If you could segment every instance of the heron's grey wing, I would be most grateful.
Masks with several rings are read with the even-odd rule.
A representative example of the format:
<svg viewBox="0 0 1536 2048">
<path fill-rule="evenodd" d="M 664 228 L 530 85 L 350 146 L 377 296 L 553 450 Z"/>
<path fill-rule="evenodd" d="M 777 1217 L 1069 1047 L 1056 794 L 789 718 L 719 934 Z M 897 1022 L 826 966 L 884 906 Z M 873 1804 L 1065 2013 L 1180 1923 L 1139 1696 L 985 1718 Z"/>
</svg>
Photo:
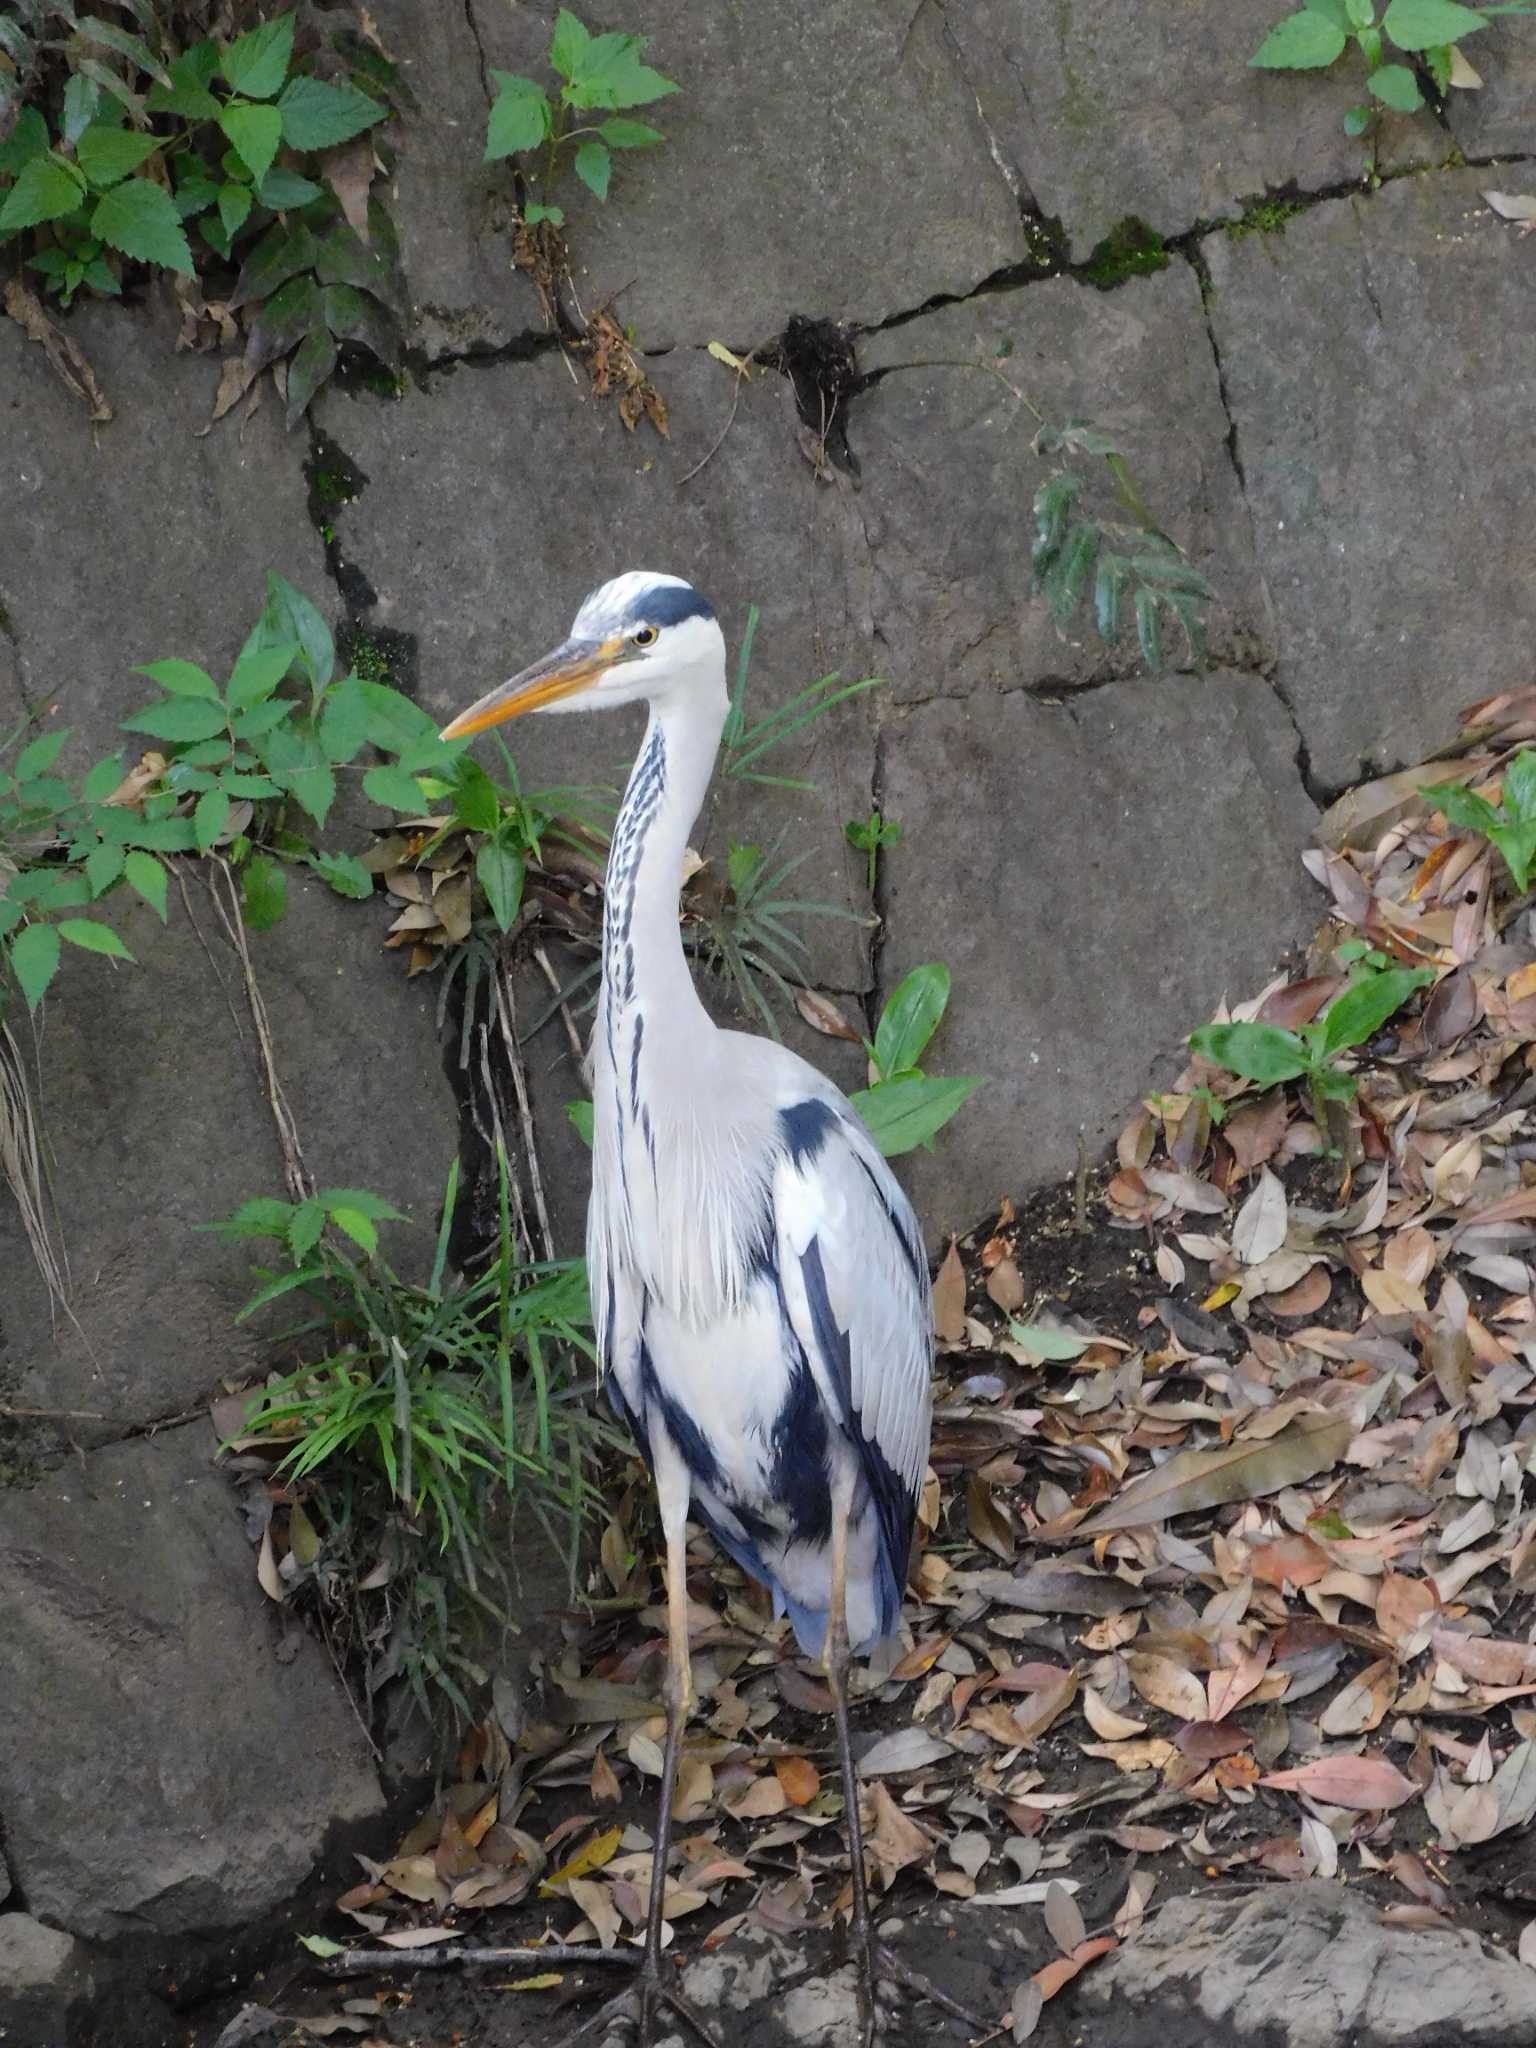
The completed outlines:
<svg viewBox="0 0 1536 2048">
<path fill-rule="evenodd" d="M 893 1570 L 901 1584 L 916 1502 L 928 1461 L 931 1414 L 932 1306 L 925 1251 L 912 1207 L 851 1106 L 829 1093 L 786 1106 L 779 1114 L 783 1145 L 773 1182 L 777 1264 L 786 1315 L 834 1411 L 864 1452 L 865 1468 L 887 1532 Z"/>
</svg>

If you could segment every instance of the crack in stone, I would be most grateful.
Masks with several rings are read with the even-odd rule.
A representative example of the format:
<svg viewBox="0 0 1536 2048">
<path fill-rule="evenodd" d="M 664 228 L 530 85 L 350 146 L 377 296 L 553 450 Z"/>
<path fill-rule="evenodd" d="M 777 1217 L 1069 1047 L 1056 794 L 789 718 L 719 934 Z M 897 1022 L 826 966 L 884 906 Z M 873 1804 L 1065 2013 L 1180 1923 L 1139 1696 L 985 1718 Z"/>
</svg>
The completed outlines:
<svg viewBox="0 0 1536 2048">
<path fill-rule="evenodd" d="M 494 99 L 490 88 L 488 66 L 484 46 L 475 16 L 474 0 L 463 0 L 464 12 L 467 26 L 476 50 L 483 93 L 489 106 Z"/>
<path fill-rule="evenodd" d="M 17 695 L 23 710 L 31 717 L 39 708 L 27 688 L 27 668 L 13 609 L 0 595 L 0 640 L 8 645 L 11 653 L 11 670 Z"/>
</svg>

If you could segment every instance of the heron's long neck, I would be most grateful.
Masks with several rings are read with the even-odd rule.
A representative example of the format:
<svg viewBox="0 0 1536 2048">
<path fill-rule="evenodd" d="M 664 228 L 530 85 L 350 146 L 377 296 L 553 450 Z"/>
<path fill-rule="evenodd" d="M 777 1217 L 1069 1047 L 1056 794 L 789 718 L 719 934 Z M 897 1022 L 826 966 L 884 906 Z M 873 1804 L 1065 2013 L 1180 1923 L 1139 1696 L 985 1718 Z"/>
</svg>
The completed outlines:
<svg viewBox="0 0 1536 2048">
<path fill-rule="evenodd" d="M 707 698 L 653 710 L 614 830 L 607 871 L 602 1010 L 610 1053 L 619 1060 L 619 1038 L 627 1012 L 650 1017 L 671 1042 L 714 1032 L 694 987 L 681 941 L 678 907 L 687 837 L 701 808 L 714 763 L 725 706 L 723 680 L 718 710 Z"/>
</svg>

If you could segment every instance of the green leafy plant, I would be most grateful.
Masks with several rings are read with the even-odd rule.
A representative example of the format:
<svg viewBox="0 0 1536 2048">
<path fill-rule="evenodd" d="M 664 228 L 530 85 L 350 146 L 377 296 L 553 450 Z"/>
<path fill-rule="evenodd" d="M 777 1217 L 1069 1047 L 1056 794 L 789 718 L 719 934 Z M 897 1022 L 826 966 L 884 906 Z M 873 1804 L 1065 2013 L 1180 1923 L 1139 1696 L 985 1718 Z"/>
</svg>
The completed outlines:
<svg viewBox="0 0 1536 2048">
<path fill-rule="evenodd" d="M 784 896 L 778 893 L 810 856 L 808 852 L 780 858 L 781 838 L 770 851 L 755 843 L 729 842 L 723 876 L 711 866 L 702 867 L 684 898 L 684 940 L 706 969 L 720 977 L 775 1038 L 779 1023 L 765 992 L 775 993 L 789 1009 L 794 1003 L 793 982 L 804 979 L 810 962 L 809 947 L 798 925 L 805 917 L 838 918 L 859 922 L 857 914 L 831 902 Z"/>
<path fill-rule="evenodd" d="M 1517 891 L 1523 895 L 1529 889 L 1536 866 L 1536 750 L 1526 748 L 1518 752 L 1503 771 L 1501 797 L 1497 805 L 1462 782 L 1452 782 L 1421 788 L 1419 794 L 1438 807 L 1452 824 L 1487 838 L 1503 857 Z"/>
<path fill-rule="evenodd" d="M 920 1146 L 931 1151 L 934 1135 L 956 1114 L 985 1077 L 930 1077 L 917 1064 L 947 1010 L 951 989 L 950 971 L 943 963 L 928 963 L 912 970 L 891 993 L 882 1009 L 873 1044 L 864 1045 L 876 1079 L 850 1098 L 886 1157 L 896 1157 Z"/>
<path fill-rule="evenodd" d="M 1198 1028 L 1187 1041 L 1197 1054 L 1265 1089 L 1299 1078 L 1307 1082 L 1320 1130 L 1328 1131 L 1327 1102 L 1352 1099 L 1357 1089 L 1357 1075 L 1338 1064 L 1342 1055 L 1368 1042 L 1417 990 L 1435 979 L 1432 970 L 1396 967 L 1376 970 L 1363 963 L 1357 978 L 1338 994 L 1318 1018 L 1293 1030 L 1259 1022 L 1214 1023 Z"/>
<path fill-rule="evenodd" d="M 1116 646 L 1132 623 L 1142 658 L 1155 673 L 1165 665 L 1165 625 L 1172 620 L 1182 629 L 1190 658 L 1197 663 L 1204 659 L 1206 609 L 1215 590 L 1152 519 L 1115 439 L 1083 420 L 1071 419 L 1061 430 L 1042 424 L 1033 446 L 1040 455 L 1101 457 L 1113 483 L 1115 503 L 1125 518 L 1099 517 L 1079 503 L 1087 480 L 1079 470 L 1063 469 L 1049 477 L 1034 494 L 1036 533 L 1031 555 L 1032 591 L 1045 599 L 1058 625 L 1065 628 L 1079 611 L 1086 611 L 1102 642 Z"/>
<path fill-rule="evenodd" d="M 503 1625 L 509 1523 L 524 1510 L 538 1518 L 574 1570 L 582 1527 L 599 1500 L 593 1477 L 597 1458 L 619 1440 L 586 1399 L 592 1354 L 584 1269 L 579 1262 L 524 1268 L 514 1259 L 504 1156 L 496 1254 L 460 1286 L 448 1284 L 447 1263 L 459 1168 L 451 1169 L 431 1272 L 424 1284 L 403 1279 L 378 1251 L 377 1224 L 400 1213 L 368 1190 L 326 1189 L 304 1202 L 250 1200 L 213 1228 L 228 1238 L 273 1240 L 279 1251 L 241 1317 L 281 1300 L 302 1306 L 306 1317 L 280 1340 L 301 1359 L 252 1398 L 235 1437 L 243 1454 L 266 1451 L 286 1515 L 287 1585 L 362 1665 L 370 1698 L 391 1677 L 402 1676 L 428 1714 L 445 1701 L 461 1721 L 471 1717 L 471 1692 L 487 1677 L 479 1642 Z"/>
<path fill-rule="evenodd" d="M 882 848 L 898 844 L 902 836 L 902 825 L 897 821 L 883 817 L 878 807 L 874 807 L 866 820 L 849 820 L 845 826 L 845 836 L 850 845 L 867 855 L 867 889 L 872 896 L 875 889 L 878 854 Z"/>
<path fill-rule="evenodd" d="M 366 196 L 373 170 L 327 155 L 388 118 L 396 91 L 392 66 L 378 57 L 348 62 L 353 76 L 339 81 L 316 74 L 316 39 L 296 58 L 294 13 L 284 14 L 227 40 L 178 41 L 172 9 L 144 0 L 122 0 L 122 25 L 65 5 L 31 6 L 32 33 L 19 26 L 4 42 L 22 76 L 16 49 L 23 40 L 32 103 L 21 108 L 0 150 L 0 243 L 19 239 L 27 266 L 66 306 L 80 290 L 115 296 L 135 264 L 207 280 L 208 296 L 244 318 L 247 331 L 228 403 L 266 366 L 287 358 L 287 411 L 291 426 L 332 372 L 344 345 L 360 347 L 393 370 L 400 359 L 403 294 L 392 227 L 386 209 Z M 58 41 L 41 34 L 51 16 L 70 32 Z"/>
<path fill-rule="evenodd" d="M 393 687 L 349 672 L 339 677 L 331 629 L 313 603 L 278 573 L 270 572 L 267 603 L 222 686 L 196 663 L 180 658 L 150 662 L 140 669 L 163 693 L 122 722 L 125 730 L 156 742 L 142 794 L 142 812 L 162 825 L 161 851 L 199 853 L 222 850 L 241 874 L 242 908 L 250 929 L 267 929 L 285 914 L 287 891 L 285 864 L 303 862 L 342 895 L 363 899 L 373 892 L 373 875 L 356 856 L 318 849 L 313 834 L 324 827 L 336 798 L 339 772 L 371 748 L 388 757 L 363 770 L 363 792 L 384 806 L 416 814 L 457 774 L 462 745 L 439 742 L 434 721 Z"/>
<path fill-rule="evenodd" d="M 550 66 L 561 82 L 553 100 L 533 78 L 492 70 L 496 91 L 489 116 L 485 154 L 487 161 L 540 151 L 528 183 L 537 196 L 524 201 L 524 222 L 562 227 L 565 213 L 550 198 L 565 162 L 598 200 L 606 200 L 612 172 L 612 152 L 653 146 L 666 138 L 646 122 L 625 117 L 625 110 L 653 103 L 681 88 L 642 61 L 648 38 L 620 32 L 592 35 L 570 11 L 562 8 L 557 16 L 549 56 Z"/>
<path fill-rule="evenodd" d="M 1364 135 L 1382 109 L 1411 114 L 1426 105 L 1419 75 L 1412 62 L 1402 62 L 1389 55 L 1387 45 L 1421 63 L 1440 94 L 1453 83 L 1463 41 L 1502 15 L 1529 13 L 1533 9 L 1522 0 L 1478 7 L 1462 5 L 1459 0 L 1390 0 L 1382 13 L 1374 0 L 1305 0 L 1305 5 L 1276 24 L 1249 60 L 1254 67 L 1296 70 L 1324 69 L 1335 63 L 1353 43 L 1364 59 L 1369 100 L 1350 107 L 1343 122 L 1350 135 Z"/>
</svg>

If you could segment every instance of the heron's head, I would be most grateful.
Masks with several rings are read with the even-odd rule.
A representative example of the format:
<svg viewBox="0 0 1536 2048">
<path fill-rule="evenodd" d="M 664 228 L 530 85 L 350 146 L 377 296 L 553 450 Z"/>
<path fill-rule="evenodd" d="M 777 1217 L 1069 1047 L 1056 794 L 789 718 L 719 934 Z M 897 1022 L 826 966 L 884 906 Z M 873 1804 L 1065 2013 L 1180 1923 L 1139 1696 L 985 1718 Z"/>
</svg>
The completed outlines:
<svg viewBox="0 0 1536 2048">
<path fill-rule="evenodd" d="M 683 579 L 663 574 L 639 571 L 623 575 L 595 589 L 582 603 L 569 636 L 549 654 L 485 695 L 442 729 L 445 741 L 468 736 L 526 712 L 600 709 L 645 700 L 653 702 L 708 689 L 720 695 L 724 686 L 724 640 L 712 607 Z"/>
</svg>

